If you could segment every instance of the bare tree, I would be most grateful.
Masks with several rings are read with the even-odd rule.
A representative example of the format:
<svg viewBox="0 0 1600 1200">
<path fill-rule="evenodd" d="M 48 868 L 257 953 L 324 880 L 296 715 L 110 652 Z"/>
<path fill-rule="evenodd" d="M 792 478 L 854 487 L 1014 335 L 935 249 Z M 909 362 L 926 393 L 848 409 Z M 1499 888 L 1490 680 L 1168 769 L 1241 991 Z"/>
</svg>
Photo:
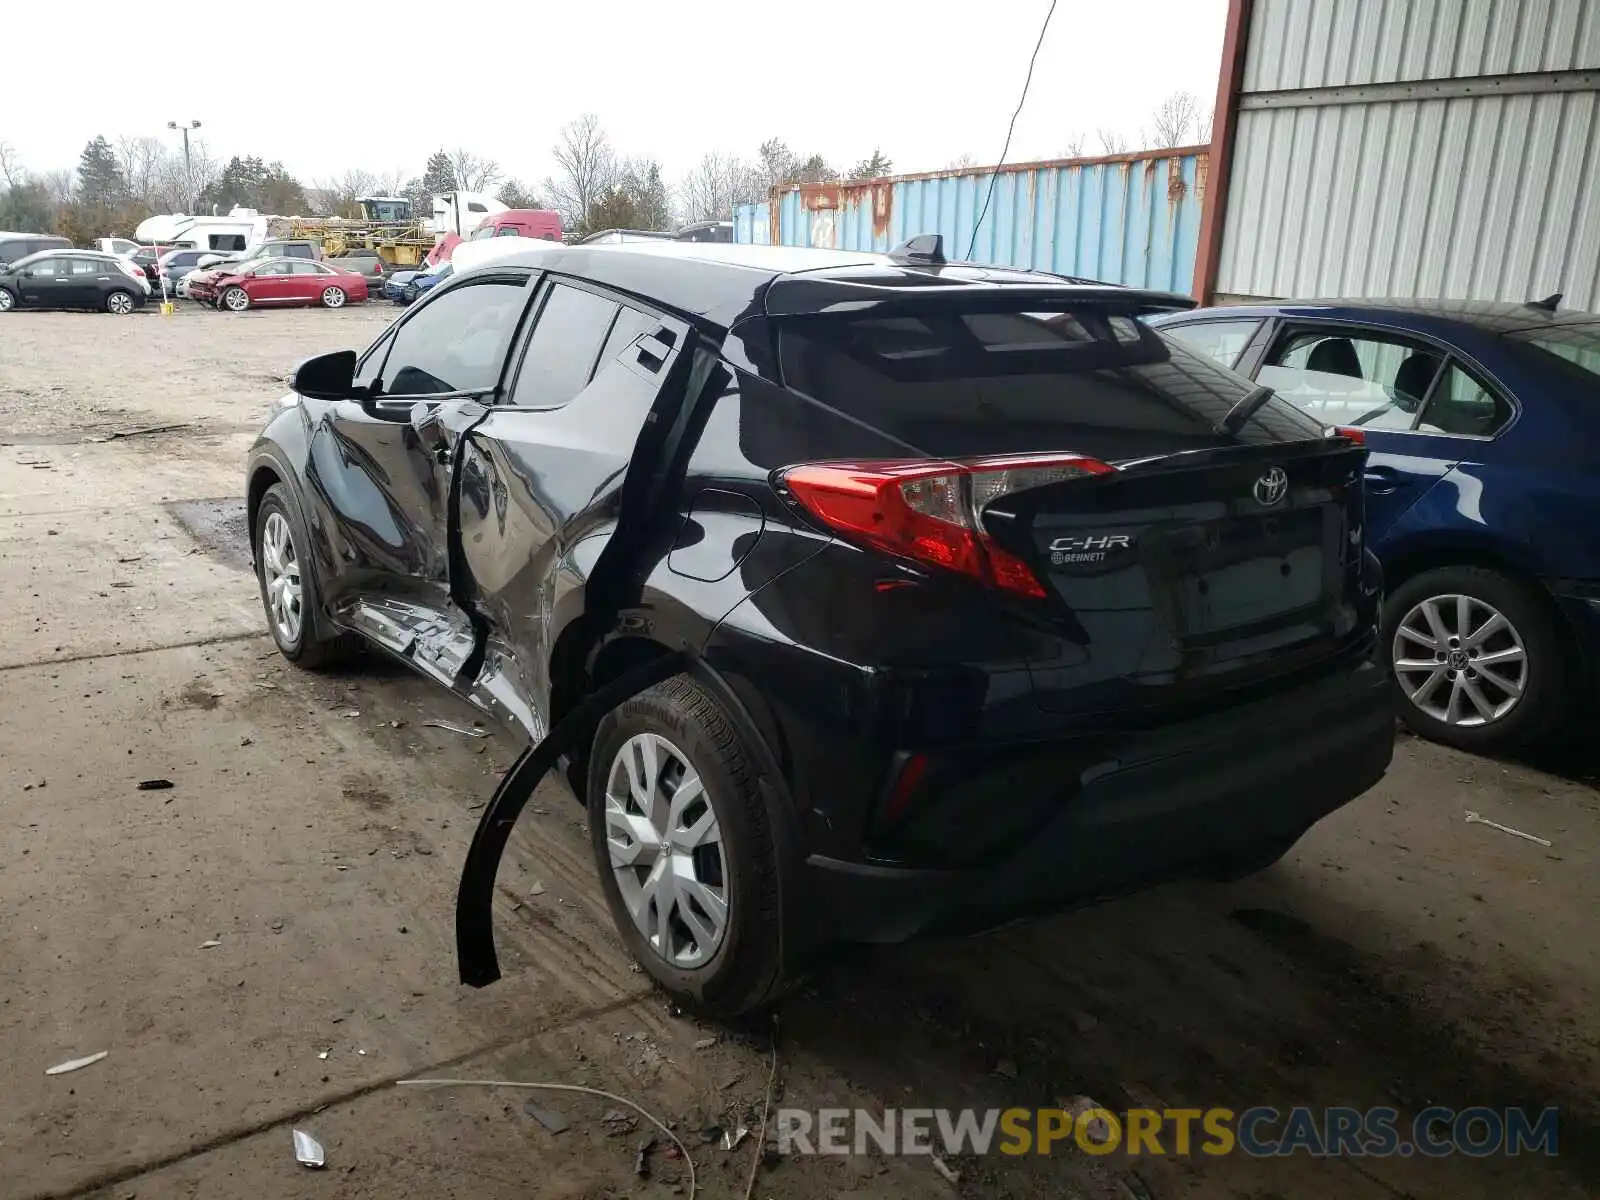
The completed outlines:
<svg viewBox="0 0 1600 1200">
<path fill-rule="evenodd" d="M 1212 141 L 1213 135 L 1215 111 L 1214 107 L 1206 112 L 1197 122 L 1197 144 L 1208 144 Z"/>
<path fill-rule="evenodd" d="M 160 199 L 175 212 L 189 205 L 191 197 L 197 197 L 217 181 L 221 173 L 221 166 L 210 153 L 208 146 L 202 139 L 191 140 L 188 163 L 180 150 L 169 150 L 158 169 L 155 186 Z"/>
<path fill-rule="evenodd" d="M 978 165 L 975 157 L 970 153 L 964 153 L 949 162 L 947 170 L 970 171 Z"/>
<path fill-rule="evenodd" d="M 372 174 L 372 195 L 395 196 L 402 195 L 409 175 L 403 170 L 397 168 Z"/>
<path fill-rule="evenodd" d="M 70 169 L 58 169 L 43 173 L 39 178 L 46 195 L 53 204 L 60 206 L 71 204 L 75 198 L 76 186 L 75 172 Z"/>
<path fill-rule="evenodd" d="M 1087 153 L 1087 137 L 1080 132 L 1074 132 L 1066 139 L 1062 153 L 1062 157 L 1071 159 L 1085 157 Z"/>
<path fill-rule="evenodd" d="M 1123 154 L 1128 152 L 1128 144 L 1125 136 L 1119 132 L 1102 128 L 1096 131 L 1096 136 L 1101 144 L 1101 153 L 1107 155 Z"/>
<path fill-rule="evenodd" d="M 709 152 L 681 182 L 678 191 L 680 214 L 685 222 L 731 219 L 735 205 L 762 200 L 766 194 L 762 172 L 736 156 Z"/>
<path fill-rule="evenodd" d="M 459 148 L 449 154 L 457 188 L 464 191 L 481 192 L 490 188 L 503 177 L 503 172 L 495 160 L 475 154 L 465 148 Z"/>
<path fill-rule="evenodd" d="M 27 174 L 19 154 L 9 143 L 0 140 L 0 176 L 8 188 L 16 187 L 26 181 Z"/>
<path fill-rule="evenodd" d="M 551 149 L 559 168 L 559 174 L 546 179 L 544 191 L 561 216 L 566 227 L 575 228 L 583 226 L 592 205 L 617 182 L 618 170 L 616 156 L 596 116 L 591 113 L 580 116 L 562 129 L 560 141 Z"/>
<path fill-rule="evenodd" d="M 1192 92 L 1181 90 L 1166 97 L 1157 107 L 1152 115 L 1153 128 L 1148 140 L 1152 148 L 1166 148 L 1189 144 L 1191 133 L 1197 122 L 1200 112 L 1199 100 Z"/>
<path fill-rule="evenodd" d="M 117 160 L 131 196 L 147 207 L 156 208 L 159 200 L 164 199 L 160 194 L 162 178 L 168 154 L 167 147 L 157 138 L 146 136 L 123 136 L 118 139 L 116 150 Z"/>
</svg>

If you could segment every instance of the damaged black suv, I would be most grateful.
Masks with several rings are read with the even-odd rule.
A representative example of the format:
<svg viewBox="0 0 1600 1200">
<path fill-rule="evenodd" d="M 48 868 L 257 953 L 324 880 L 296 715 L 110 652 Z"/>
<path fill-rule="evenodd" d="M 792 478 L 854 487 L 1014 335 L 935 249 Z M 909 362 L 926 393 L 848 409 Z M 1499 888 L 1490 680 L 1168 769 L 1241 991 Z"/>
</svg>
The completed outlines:
<svg viewBox="0 0 1600 1200">
<path fill-rule="evenodd" d="M 766 1002 L 830 945 L 981 928 L 1186 876 L 1238 876 L 1274 862 L 1312 824 L 1380 779 L 1393 750 L 1389 690 L 1373 655 L 1380 576 L 1363 543 L 1362 446 L 1146 326 L 1140 315 L 1189 306 L 1187 298 L 944 261 L 937 239 L 920 239 L 890 256 L 712 244 L 577 247 L 515 256 L 448 281 L 368 348 L 309 359 L 248 457 L 248 521 L 269 628 L 287 659 L 316 667 L 360 639 L 402 659 L 521 733 L 531 743 L 483 815 L 461 879 L 457 935 L 462 979 L 476 985 L 498 978 L 490 919 L 494 874 L 511 825 L 540 775 L 559 766 L 586 808 L 600 879 L 622 939 L 660 985 L 714 1013 L 733 1014 Z"/>
</svg>

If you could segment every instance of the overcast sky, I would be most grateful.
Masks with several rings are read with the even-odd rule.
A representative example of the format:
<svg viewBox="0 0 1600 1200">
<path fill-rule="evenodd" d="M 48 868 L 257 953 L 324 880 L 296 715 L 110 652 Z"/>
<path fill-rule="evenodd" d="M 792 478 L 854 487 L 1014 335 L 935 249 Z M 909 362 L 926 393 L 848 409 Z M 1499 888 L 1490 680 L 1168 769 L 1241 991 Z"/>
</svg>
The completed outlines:
<svg viewBox="0 0 1600 1200">
<path fill-rule="evenodd" d="M 0 134 L 36 172 L 74 165 L 85 141 L 96 134 L 177 137 L 165 124 L 196 119 L 213 155 L 257 154 L 312 184 L 353 168 L 418 175 L 432 149 L 463 147 L 498 160 L 507 173 L 537 185 L 553 169 L 549 151 L 563 123 L 584 112 L 595 112 L 621 155 L 654 155 L 671 183 L 711 149 L 753 158 L 760 142 L 777 135 L 802 155 L 815 151 L 844 168 L 881 146 L 898 172 L 944 168 L 963 155 L 992 164 L 1001 147 L 1048 0 L 802 0 L 684 5 L 611 0 L 601 4 L 376 4 L 144 2 L 81 4 L 73 28 L 121 29 L 127 37 L 90 39 L 111 56 L 85 75 L 65 67 L 59 53 L 14 52 L 8 59 Z M 1096 151 L 1095 129 L 1114 129 L 1134 144 L 1157 102 L 1179 88 L 1197 93 L 1208 111 L 1215 94 L 1226 0 L 1059 0 L 1008 157 L 1012 161 L 1058 157 L 1076 132 Z M 48 4 L 9 0 L 4 23 L 10 47 L 64 47 L 60 10 Z"/>
</svg>

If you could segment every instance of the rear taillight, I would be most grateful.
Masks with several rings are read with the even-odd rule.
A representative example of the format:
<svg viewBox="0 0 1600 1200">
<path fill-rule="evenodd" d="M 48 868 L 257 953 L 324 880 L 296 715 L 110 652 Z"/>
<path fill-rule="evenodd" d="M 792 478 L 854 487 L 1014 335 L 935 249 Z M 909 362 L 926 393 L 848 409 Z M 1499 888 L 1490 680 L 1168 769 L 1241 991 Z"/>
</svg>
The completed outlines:
<svg viewBox="0 0 1600 1200">
<path fill-rule="evenodd" d="M 1330 437 L 1341 437 L 1359 445 L 1365 445 L 1365 431 L 1357 427 L 1347 426 L 1336 426 L 1328 429 L 1325 434 Z"/>
<path fill-rule="evenodd" d="M 884 550 L 931 565 L 957 571 L 1014 594 L 1043 598 L 1047 593 L 1027 563 L 992 541 L 978 519 L 986 506 L 1010 493 L 1116 470 L 1099 460 L 1067 454 L 970 460 L 962 463 L 929 460 L 807 464 L 787 469 L 781 479 L 799 504 L 829 527 Z"/>
</svg>

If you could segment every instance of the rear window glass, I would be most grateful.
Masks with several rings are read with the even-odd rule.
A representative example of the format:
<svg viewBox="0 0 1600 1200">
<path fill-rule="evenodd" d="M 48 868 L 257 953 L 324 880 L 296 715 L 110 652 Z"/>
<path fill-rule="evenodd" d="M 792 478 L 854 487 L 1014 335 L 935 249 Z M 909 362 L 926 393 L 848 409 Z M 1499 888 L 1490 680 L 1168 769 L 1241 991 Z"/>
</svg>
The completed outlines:
<svg viewBox="0 0 1600 1200">
<path fill-rule="evenodd" d="M 853 319 L 829 316 L 791 318 L 779 326 L 779 357 L 785 385 L 928 453 L 968 456 L 1067 447 L 1113 459 L 1218 444 L 1213 427 L 1253 388 L 1250 382 L 1128 315 L 1095 306 L 1053 310 L 928 310 Z M 1237 435 L 1245 442 L 1297 441 L 1320 436 L 1322 426 L 1276 397 L 1263 405 Z"/>
</svg>

